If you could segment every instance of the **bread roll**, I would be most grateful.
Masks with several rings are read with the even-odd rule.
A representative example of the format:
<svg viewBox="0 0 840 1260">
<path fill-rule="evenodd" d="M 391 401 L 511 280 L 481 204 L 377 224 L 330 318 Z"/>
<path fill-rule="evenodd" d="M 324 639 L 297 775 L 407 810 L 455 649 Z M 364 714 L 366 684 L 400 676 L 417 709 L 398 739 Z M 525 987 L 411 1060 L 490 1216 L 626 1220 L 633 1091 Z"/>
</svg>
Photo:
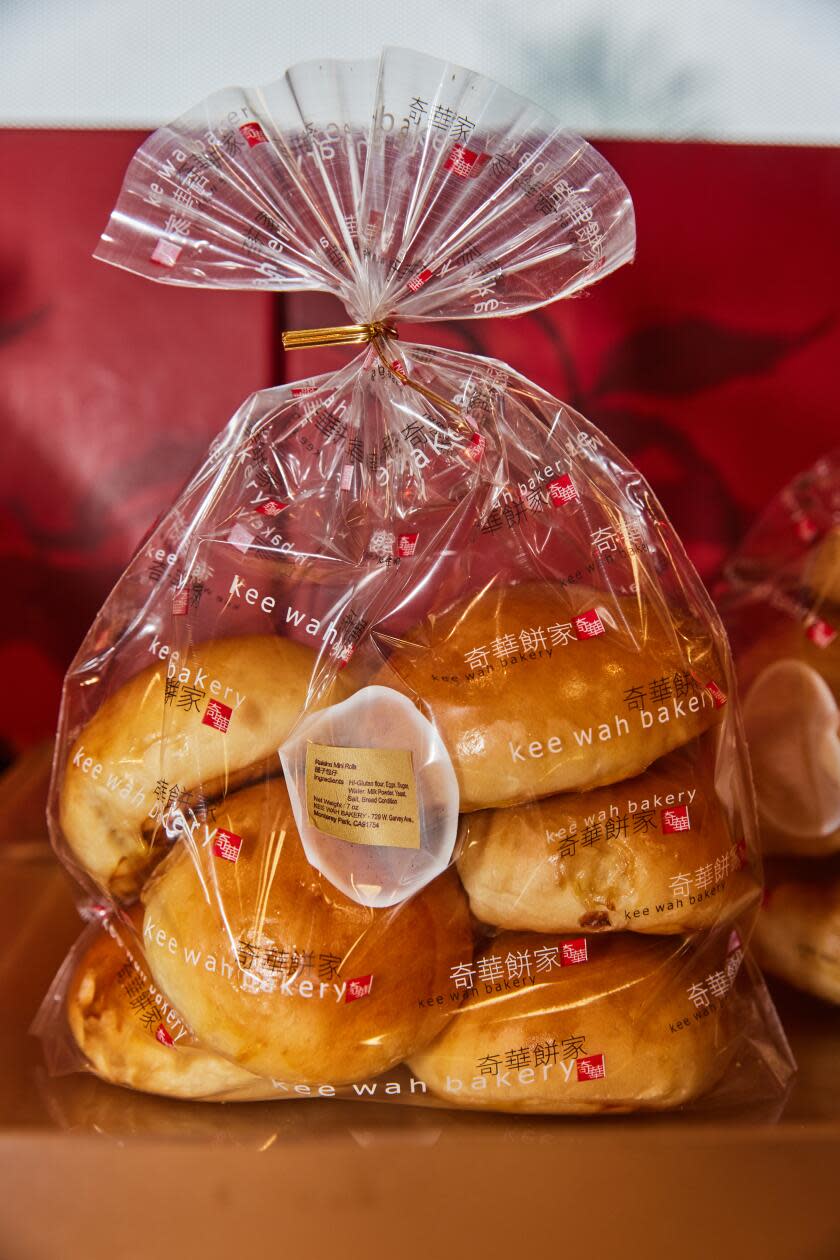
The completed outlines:
<svg viewBox="0 0 840 1260">
<path fill-rule="evenodd" d="M 726 812 L 715 791 L 713 742 L 706 739 L 683 746 L 634 779 L 588 792 L 555 795 L 524 806 L 462 816 L 458 868 L 474 914 L 482 921 L 507 929 L 558 932 L 627 930 L 648 933 L 680 933 L 707 928 L 740 912 L 760 895 L 760 881 L 737 848 Z"/>
<path fill-rule="evenodd" d="M 708 628 L 683 616 L 661 620 L 647 603 L 626 598 L 605 603 L 602 592 L 524 583 L 506 587 L 491 586 L 443 615 L 432 615 L 405 639 L 382 645 L 394 647 L 376 681 L 410 695 L 438 727 L 452 757 L 460 786 L 462 811 L 518 804 L 561 791 L 584 790 L 635 776 L 654 761 L 716 723 L 726 687 L 723 668 Z"/>
<path fill-rule="evenodd" d="M 754 938 L 756 959 L 762 967 L 797 987 L 833 1003 L 840 1003 L 840 865 L 835 859 L 825 871 L 822 863 L 801 863 L 802 870 L 794 873 L 787 869 L 777 873 L 771 863 L 768 873 L 768 889 L 757 921 Z"/>
<path fill-rule="evenodd" d="M 91 929 L 91 938 L 75 965 L 66 1000 L 67 1019 L 76 1042 L 98 1076 L 111 1083 L 173 1098 L 214 1100 L 274 1098 L 275 1092 L 269 1081 L 262 1080 L 218 1055 L 197 1047 L 181 1017 L 154 988 L 137 955 L 129 953 L 119 925 L 102 925 Z"/>
<path fill-rule="evenodd" d="M 728 953 L 727 934 L 683 940 L 620 934 L 587 939 L 588 960 L 562 965 L 563 941 L 525 932 L 500 934 L 475 960 L 476 989 L 435 1042 L 409 1059 L 412 1073 L 448 1104 L 508 1111 L 580 1113 L 667 1109 L 682 1105 L 708 1090 L 724 1072 L 734 1050 L 732 1034 L 737 1017 L 730 1008 L 737 995 L 730 991 L 740 962 L 740 948 Z M 497 980 L 484 981 L 495 958 Z M 511 963 L 521 974 L 510 980 Z"/>
<path fill-rule="evenodd" d="M 840 849 L 840 636 L 820 647 L 803 625 L 792 620 L 763 635 L 737 663 L 743 701 L 744 725 L 750 751 L 763 849 L 766 853 L 811 856 L 828 855 Z"/>
<path fill-rule="evenodd" d="M 792 619 L 785 619 L 776 625 L 772 631 L 761 636 L 741 655 L 736 664 L 740 693 L 745 695 L 758 675 L 771 665 L 782 659 L 794 659 L 811 668 L 823 678 L 836 698 L 840 698 L 840 626 L 837 638 L 825 646 L 820 646 L 809 636 L 805 625 Z"/>
<path fill-rule="evenodd" d="M 305 860 L 284 783 L 276 779 L 227 797 L 217 813 L 218 825 L 242 841 L 235 862 L 214 855 L 219 833 L 204 846 L 180 845 L 158 868 L 143 893 L 145 905 L 144 946 L 155 983 L 171 997 L 202 1043 L 257 1073 L 293 1083 L 341 1085 L 379 1074 L 434 1038 L 454 1008 L 435 999 L 450 989 L 450 968 L 473 952 L 468 904 L 454 870 L 447 871 L 406 902 L 389 909 L 371 909 L 348 899 Z"/>
<path fill-rule="evenodd" d="M 180 794 L 183 809 L 201 817 L 203 803 L 265 773 L 279 773 L 278 748 L 306 705 L 342 699 L 352 690 L 345 673 L 338 674 L 326 696 L 309 696 L 316 659 L 314 650 L 277 636 L 247 636 L 206 642 L 195 647 L 181 662 L 155 652 L 155 662 L 111 695 L 82 730 L 70 751 L 60 795 L 61 829 L 75 860 L 102 888 L 127 901 L 134 897 L 150 864 L 167 846 L 160 818 L 171 793 Z M 221 718 L 212 725 L 214 703 Z"/>
</svg>

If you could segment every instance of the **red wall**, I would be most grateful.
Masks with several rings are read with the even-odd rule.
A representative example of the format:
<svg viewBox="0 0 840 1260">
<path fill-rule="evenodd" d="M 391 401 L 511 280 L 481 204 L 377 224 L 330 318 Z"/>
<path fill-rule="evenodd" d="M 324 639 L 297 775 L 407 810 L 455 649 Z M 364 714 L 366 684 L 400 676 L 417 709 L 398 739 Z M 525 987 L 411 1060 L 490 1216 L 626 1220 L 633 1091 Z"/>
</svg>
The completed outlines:
<svg viewBox="0 0 840 1260">
<path fill-rule="evenodd" d="M 267 296 L 181 290 L 152 284 L 93 262 L 90 255 L 115 199 L 125 166 L 141 137 L 136 133 L 0 131 L 0 158 L 12 193 L 0 201 L 0 416 L 5 440 L 0 475 L 0 577 L 6 614 L 0 625 L 0 670 L 5 694 L 0 716 L 0 757 L 49 734 L 55 721 L 61 675 L 115 576 L 159 511 L 169 503 L 214 434 L 248 393 L 269 383 L 311 374 L 347 357 L 347 351 L 276 353 L 276 329 L 321 323 L 322 299 L 305 297 L 281 303 Z M 840 343 L 840 149 L 607 142 L 599 144 L 634 193 L 639 234 L 638 260 L 585 295 L 522 318 L 403 329 L 409 339 L 444 343 L 500 357 L 595 420 L 635 460 L 657 490 L 704 577 L 710 578 L 757 511 L 791 476 L 838 442 Z"/>
<path fill-rule="evenodd" d="M 0 579 L 5 615 L 0 626 L 0 667 L 5 701 L 0 710 L 0 756 L 49 734 L 55 723 L 62 674 L 111 584 L 155 517 L 171 501 L 209 441 L 247 394 L 272 380 L 272 298 L 262 295 L 208 293 L 153 285 L 93 261 L 91 254 L 118 192 L 125 166 L 143 137 L 137 133 L 102 132 L 0 131 L 0 168 L 6 173 L 6 193 L 0 200 L 0 422 L 4 438 L 0 475 Z"/>
</svg>

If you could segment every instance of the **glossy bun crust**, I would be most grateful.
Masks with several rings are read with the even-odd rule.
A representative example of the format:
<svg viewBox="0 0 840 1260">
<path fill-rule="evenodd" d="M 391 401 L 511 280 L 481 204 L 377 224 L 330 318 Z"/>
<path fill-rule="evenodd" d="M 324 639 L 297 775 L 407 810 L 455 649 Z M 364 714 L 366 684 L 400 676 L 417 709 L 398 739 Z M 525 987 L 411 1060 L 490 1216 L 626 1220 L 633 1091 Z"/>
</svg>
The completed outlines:
<svg viewBox="0 0 840 1260">
<path fill-rule="evenodd" d="M 835 858 L 829 862 L 769 863 L 768 868 L 768 890 L 757 922 L 753 942 L 756 959 L 762 967 L 797 987 L 833 1003 L 840 1004 L 840 860 Z"/>
<path fill-rule="evenodd" d="M 730 830 L 727 812 L 715 792 L 713 741 L 707 738 L 679 748 L 633 780 L 583 793 L 563 793 L 520 807 L 475 813 L 462 817 L 458 868 L 474 914 L 482 921 L 507 929 L 552 932 L 636 931 L 646 933 L 678 933 L 706 929 L 741 912 L 760 896 L 760 880 L 737 848 Z"/>
<path fill-rule="evenodd" d="M 737 670 L 740 693 L 744 697 L 757 675 L 769 666 L 782 659 L 793 659 L 811 667 L 822 677 L 836 698 L 840 699 L 840 636 L 826 647 L 820 647 L 809 638 L 800 622 L 785 620 L 755 642 L 737 661 Z"/>
<path fill-rule="evenodd" d="M 176 665 L 171 656 L 157 660 L 109 697 L 80 733 L 70 752 L 61 790 L 60 817 L 62 832 L 75 860 L 98 885 L 119 899 L 130 900 L 136 895 L 149 868 L 167 847 L 159 821 L 157 784 L 176 785 L 182 794 L 196 793 L 195 810 L 200 815 L 205 802 L 267 773 L 279 773 L 278 749 L 306 704 L 316 659 L 314 650 L 281 637 L 256 635 L 205 642 Z M 204 722 L 207 706 L 216 699 L 232 710 L 226 732 Z M 343 699 L 351 688 L 341 674 L 320 703 Z M 181 672 L 188 673 L 190 682 L 177 684 Z"/>
<path fill-rule="evenodd" d="M 636 776 L 655 760 L 716 724 L 719 712 L 706 684 L 713 683 L 725 691 L 723 668 L 707 628 L 693 620 L 658 616 L 646 605 L 628 598 L 611 605 L 621 619 L 620 624 L 592 590 L 526 584 L 486 589 L 444 614 L 431 616 L 404 639 L 397 641 L 375 682 L 395 687 L 411 697 L 437 726 L 453 760 L 460 787 L 462 811 L 519 804 L 562 791 L 584 790 Z M 595 608 L 605 631 L 586 638 L 574 620 Z M 658 682 L 660 699 L 651 699 L 651 682 Z M 633 702 L 641 690 L 647 709 Z"/>
<path fill-rule="evenodd" d="M 182 1099 L 264 1099 L 276 1097 L 270 1082 L 260 1079 L 218 1055 L 195 1046 L 182 1021 L 166 1002 L 155 1003 L 156 992 L 142 966 L 135 966 L 118 934 L 125 929 L 112 927 L 113 936 L 105 926 L 92 929 L 92 937 L 77 960 L 66 998 L 67 1017 L 74 1039 L 98 1076 L 110 1083 L 153 1094 Z M 173 1040 L 171 1045 L 157 1038 L 162 1027 Z"/>
<path fill-rule="evenodd" d="M 473 955 L 469 906 L 454 870 L 447 871 L 406 902 L 391 909 L 373 910 L 347 898 L 307 862 L 298 838 L 285 785 L 276 779 L 229 796 L 216 813 L 216 824 L 243 839 L 236 863 L 214 857 L 211 843 L 194 849 L 182 843 L 157 870 L 142 895 L 145 904 L 144 945 L 154 979 L 183 1013 L 201 1042 L 256 1073 L 293 1083 L 341 1085 L 368 1078 L 403 1060 L 438 1033 L 449 1016 L 446 1007 L 422 1002 L 448 990 L 451 967 Z"/>
<path fill-rule="evenodd" d="M 695 1006 L 689 992 L 694 983 L 706 988 L 708 972 L 726 973 L 726 935 L 689 941 L 622 934 L 589 939 L 589 961 L 537 970 L 537 951 L 562 946 L 555 938 L 523 933 L 504 933 L 493 941 L 475 960 L 530 958 L 532 972 L 515 988 L 507 978 L 486 985 L 478 972 L 476 992 L 433 1044 L 410 1058 L 411 1069 L 436 1095 L 453 1105 L 501 1110 L 574 1114 L 669 1109 L 685 1104 L 708 1090 L 722 1075 L 734 1051 L 733 992 L 702 1007 Z"/>
</svg>

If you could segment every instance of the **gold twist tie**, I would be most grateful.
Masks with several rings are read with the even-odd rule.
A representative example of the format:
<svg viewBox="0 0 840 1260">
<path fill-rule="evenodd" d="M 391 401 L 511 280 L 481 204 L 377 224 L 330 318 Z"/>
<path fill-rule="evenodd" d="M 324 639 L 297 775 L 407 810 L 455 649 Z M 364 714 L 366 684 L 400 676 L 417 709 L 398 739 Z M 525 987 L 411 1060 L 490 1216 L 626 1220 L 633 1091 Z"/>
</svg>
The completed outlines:
<svg viewBox="0 0 840 1260">
<path fill-rule="evenodd" d="M 398 333 L 395 327 L 385 321 L 375 321 L 370 323 L 285 331 L 282 335 L 283 348 L 287 350 L 338 345 L 367 344 L 384 336 L 398 339 Z"/>
<path fill-rule="evenodd" d="M 473 431 L 463 419 L 460 408 L 451 401 L 443 398 L 419 382 L 407 376 L 398 364 L 389 362 L 383 351 L 382 342 L 385 337 L 395 340 L 400 339 L 397 329 L 387 321 L 374 321 L 369 323 L 298 330 L 290 330 L 282 333 L 282 342 L 285 350 L 341 345 L 359 345 L 370 344 L 375 350 L 381 362 L 398 380 L 455 417 L 470 435 Z"/>
</svg>

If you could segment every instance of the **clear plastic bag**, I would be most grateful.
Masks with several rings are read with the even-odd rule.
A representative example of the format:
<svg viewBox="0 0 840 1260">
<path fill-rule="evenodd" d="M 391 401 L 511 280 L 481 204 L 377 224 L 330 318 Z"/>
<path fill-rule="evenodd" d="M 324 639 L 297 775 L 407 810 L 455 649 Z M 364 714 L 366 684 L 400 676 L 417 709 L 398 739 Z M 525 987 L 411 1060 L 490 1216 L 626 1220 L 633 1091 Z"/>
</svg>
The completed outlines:
<svg viewBox="0 0 840 1260">
<path fill-rule="evenodd" d="M 834 451 L 798 477 L 772 502 L 728 564 L 720 604 L 732 641 L 744 702 L 744 717 L 756 790 L 761 843 L 768 856 L 768 886 L 757 928 L 756 947 L 765 966 L 795 984 L 836 1002 L 840 1001 L 840 451 Z"/>
<path fill-rule="evenodd" d="M 754 811 L 727 645 L 713 606 L 648 485 L 606 438 L 576 413 L 498 361 L 399 341 L 394 321 L 517 314 L 586 286 L 633 255 L 634 227 L 629 193 L 602 157 L 535 107 L 472 72 L 391 48 L 376 63 L 310 63 L 260 92 L 223 92 L 148 140 L 133 161 L 97 256 L 162 282 L 221 287 L 318 288 L 337 294 L 359 326 L 320 336 L 368 343 L 338 372 L 253 395 L 234 417 L 172 510 L 158 523 L 106 603 L 66 678 L 51 808 L 54 844 L 108 922 L 132 934 L 132 958 L 199 1052 L 271 1085 L 273 1096 L 343 1096 L 516 1110 L 575 1112 L 673 1108 L 703 1097 L 743 1103 L 784 1091 L 793 1064 L 757 972 L 743 961 L 762 881 L 754 844 Z M 56 1012 L 66 1011 L 84 1053 L 78 990 L 62 976 L 39 1022 L 44 1037 L 67 1038 Z M 157 1071 L 110 1069 L 101 1046 L 86 1061 L 105 1077 L 154 1091 Z"/>
</svg>

